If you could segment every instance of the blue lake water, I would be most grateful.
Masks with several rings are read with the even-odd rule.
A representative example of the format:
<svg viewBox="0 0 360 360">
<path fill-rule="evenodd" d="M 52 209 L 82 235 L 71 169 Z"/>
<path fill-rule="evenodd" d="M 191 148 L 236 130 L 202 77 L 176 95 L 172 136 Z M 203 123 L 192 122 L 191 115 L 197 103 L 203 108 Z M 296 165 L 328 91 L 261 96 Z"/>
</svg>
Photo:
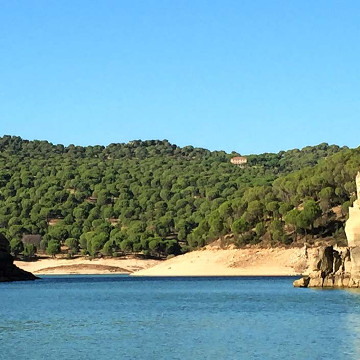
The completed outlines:
<svg viewBox="0 0 360 360">
<path fill-rule="evenodd" d="M 44 276 L 42 280 L 32 282 L 0 283 L 0 359 L 113 359 L 343 359 L 360 359 L 360 291 L 328 290 L 296 289 L 292 287 L 293 278 L 286 277 L 184 278 L 147 278 L 123 276 Z"/>
</svg>

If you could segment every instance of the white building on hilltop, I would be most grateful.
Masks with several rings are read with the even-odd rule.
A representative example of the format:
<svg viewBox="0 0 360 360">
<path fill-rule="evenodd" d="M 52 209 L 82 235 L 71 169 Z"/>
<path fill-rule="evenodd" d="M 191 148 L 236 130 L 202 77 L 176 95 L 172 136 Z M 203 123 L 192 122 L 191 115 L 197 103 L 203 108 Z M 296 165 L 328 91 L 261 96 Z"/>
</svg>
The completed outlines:
<svg viewBox="0 0 360 360">
<path fill-rule="evenodd" d="M 240 167 L 246 166 L 244 165 L 248 162 L 247 161 L 246 157 L 241 156 L 238 156 L 231 158 L 230 162 L 235 165 L 242 166 Z"/>
</svg>

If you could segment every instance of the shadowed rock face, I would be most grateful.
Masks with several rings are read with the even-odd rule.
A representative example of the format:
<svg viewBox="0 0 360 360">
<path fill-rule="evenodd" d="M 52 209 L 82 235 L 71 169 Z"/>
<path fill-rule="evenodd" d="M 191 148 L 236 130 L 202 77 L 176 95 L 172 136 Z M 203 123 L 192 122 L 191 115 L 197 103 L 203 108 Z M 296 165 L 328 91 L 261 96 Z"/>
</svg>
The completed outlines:
<svg viewBox="0 0 360 360">
<path fill-rule="evenodd" d="M 19 281 L 30 280 L 34 280 L 38 278 L 31 273 L 23 270 L 19 268 L 13 264 L 13 258 L 10 254 L 9 247 L 9 243 L 7 239 L 0 233 L 0 282 Z"/>
<path fill-rule="evenodd" d="M 335 250 L 332 246 L 327 246 L 320 251 L 318 256 L 315 260 L 315 264 L 310 275 L 294 282 L 295 287 L 351 287 L 351 273 L 350 250 L 340 251 Z"/>
</svg>

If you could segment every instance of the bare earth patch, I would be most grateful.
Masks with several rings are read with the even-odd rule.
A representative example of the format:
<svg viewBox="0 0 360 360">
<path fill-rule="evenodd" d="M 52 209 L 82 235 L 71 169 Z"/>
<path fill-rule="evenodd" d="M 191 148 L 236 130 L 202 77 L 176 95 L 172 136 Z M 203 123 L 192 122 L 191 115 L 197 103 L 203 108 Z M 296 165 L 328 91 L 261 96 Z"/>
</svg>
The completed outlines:
<svg viewBox="0 0 360 360">
<path fill-rule="evenodd" d="M 131 275 L 146 276 L 286 276 L 299 275 L 307 270 L 308 262 L 308 255 L 311 259 L 313 249 L 309 249 L 306 254 L 304 248 L 258 248 L 232 249 L 220 249 L 215 246 L 207 246 L 205 249 L 188 253 L 165 261 L 153 267 L 136 272 Z"/>
<path fill-rule="evenodd" d="M 130 271 L 119 267 L 113 266 L 104 265 L 88 264 L 79 264 L 77 265 L 63 265 L 51 267 L 40 269 L 34 272 L 36 274 L 100 274 L 98 273 L 104 274 L 108 273 L 129 274 Z"/>
<path fill-rule="evenodd" d="M 203 249 L 175 257 L 165 261 L 146 259 L 140 259 L 135 257 L 90 259 L 83 257 L 74 259 L 54 258 L 47 258 L 32 262 L 26 262 L 16 261 L 15 263 L 18 267 L 38 275 L 45 274 L 105 274 L 114 273 L 144 276 L 277 276 L 298 275 L 307 273 L 318 251 L 317 247 L 305 249 L 300 247 L 286 248 L 265 248 L 255 247 L 240 249 L 230 248 L 222 249 L 218 246 L 210 245 Z"/>
<path fill-rule="evenodd" d="M 15 261 L 16 266 L 38 275 L 45 274 L 105 274 L 112 273 L 127 274 L 151 267 L 161 262 L 160 260 L 145 259 L 141 259 L 129 256 L 130 257 L 116 258 L 108 258 L 90 259 L 85 257 L 81 257 L 72 259 L 58 258 L 53 258 L 49 257 L 30 262 L 20 261 Z"/>
</svg>

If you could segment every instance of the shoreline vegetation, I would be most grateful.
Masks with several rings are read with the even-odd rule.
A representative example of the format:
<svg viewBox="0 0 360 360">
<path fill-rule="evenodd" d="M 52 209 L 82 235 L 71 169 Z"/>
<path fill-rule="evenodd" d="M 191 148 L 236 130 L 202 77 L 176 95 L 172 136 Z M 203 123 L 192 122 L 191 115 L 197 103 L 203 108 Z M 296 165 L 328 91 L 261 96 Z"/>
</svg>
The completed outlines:
<svg viewBox="0 0 360 360">
<path fill-rule="evenodd" d="M 355 176 L 360 166 L 360 148 L 352 149 L 324 143 L 299 149 L 241 157 L 236 152 L 212 151 L 190 146 L 180 147 L 165 140 L 135 140 L 128 143 L 99 146 L 54 145 L 46 141 L 28 141 L 17 137 L 4 135 L 0 140 L 0 232 L 9 240 L 11 254 L 18 259 L 32 260 L 38 254 L 48 254 L 48 258 L 33 262 L 15 262 L 21 267 L 35 274 L 48 273 L 125 273 L 160 276 L 173 275 L 298 275 L 304 273 L 305 260 L 300 257 L 303 245 L 324 245 L 329 242 L 346 245 L 344 226 L 351 205 L 355 198 Z M 243 164 L 233 164 L 236 158 L 246 159 Z"/>
<path fill-rule="evenodd" d="M 209 245 L 202 249 L 194 251 L 166 260 L 140 259 L 133 256 L 121 258 L 98 258 L 90 260 L 84 256 L 72 259 L 47 257 L 34 261 L 15 261 L 16 265 L 37 275 L 59 275 L 82 274 L 130 274 L 136 276 L 296 276 L 306 273 L 312 258 L 318 254 L 319 247 L 308 248 L 304 247 L 278 248 L 270 248 L 252 247 L 240 249 L 231 248 L 221 249 L 215 245 Z"/>
</svg>

